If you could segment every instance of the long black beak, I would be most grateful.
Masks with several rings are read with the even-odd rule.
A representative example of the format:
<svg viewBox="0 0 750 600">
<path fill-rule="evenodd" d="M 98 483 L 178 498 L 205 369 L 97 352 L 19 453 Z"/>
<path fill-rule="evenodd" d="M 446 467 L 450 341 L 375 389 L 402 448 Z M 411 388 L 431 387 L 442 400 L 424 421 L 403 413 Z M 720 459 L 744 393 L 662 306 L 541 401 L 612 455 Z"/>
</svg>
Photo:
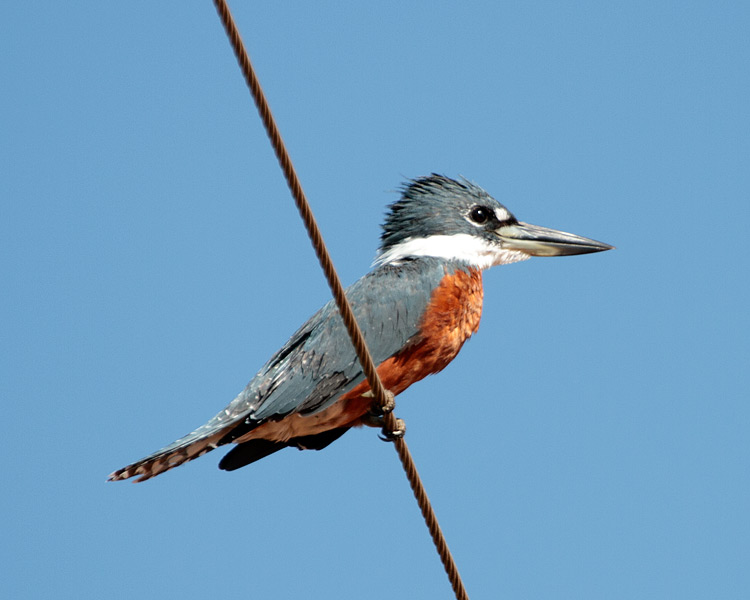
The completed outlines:
<svg viewBox="0 0 750 600">
<path fill-rule="evenodd" d="M 609 250 L 615 247 L 592 239 L 552 229 L 520 222 L 515 224 L 503 226 L 497 230 L 497 234 L 501 239 L 505 248 L 520 251 L 533 256 L 561 256 L 591 253 Z"/>
</svg>

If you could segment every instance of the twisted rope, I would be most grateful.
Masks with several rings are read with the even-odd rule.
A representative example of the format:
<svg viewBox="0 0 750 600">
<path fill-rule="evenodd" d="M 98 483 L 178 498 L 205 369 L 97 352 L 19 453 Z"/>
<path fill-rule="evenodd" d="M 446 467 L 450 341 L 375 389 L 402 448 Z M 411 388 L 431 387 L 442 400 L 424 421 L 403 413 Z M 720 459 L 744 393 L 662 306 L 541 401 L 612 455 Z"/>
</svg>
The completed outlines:
<svg viewBox="0 0 750 600">
<path fill-rule="evenodd" d="M 383 414 L 384 436 L 393 442 L 438 553 L 451 583 L 457 600 L 468 600 L 468 596 L 455 563 L 431 505 L 406 442 L 398 433 L 403 431 L 403 426 L 393 413 L 393 396 L 385 388 L 378 374 L 373 360 L 346 296 L 325 244 L 321 233 L 305 195 L 250 59 L 228 6 L 225 0 L 213 0 L 260 116 L 310 239 L 373 394 L 374 404 Z"/>
</svg>

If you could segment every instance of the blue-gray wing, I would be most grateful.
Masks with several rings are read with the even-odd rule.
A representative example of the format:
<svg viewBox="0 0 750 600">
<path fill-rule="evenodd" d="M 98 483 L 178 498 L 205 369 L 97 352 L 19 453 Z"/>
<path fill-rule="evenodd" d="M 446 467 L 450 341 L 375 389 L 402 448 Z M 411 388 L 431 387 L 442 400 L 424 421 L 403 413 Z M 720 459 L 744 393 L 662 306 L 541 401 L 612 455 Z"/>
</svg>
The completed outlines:
<svg viewBox="0 0 750 600">
<path fill-rule="evenodd" d="M 335 304 L 331 301 L 302 326 L 291 338 L 263 367 L 243 391 L 226 409 L 229 414 L 260 421 L 293 413 L 309 414 L 325 408 L 362 381 L 364 377 L 355 352 Z M 366 275 L 347 290 L 347 295 L 376 365 L 394 355 L 418 332 L 420 321 L 433 291 L 445 274 L 445 267 L 436 261 L 424 259 L 395 266 L 383 266 Z"/>
<path fill-rule="evenodd" d="M 223 443 L 228 433 L 241 424 L 246 431 L 248 426 L 293 413 L 310 414 L 325 408 L 362 381 L 364 377 L 355 352 L 335 304 L 331 301 L 310 318 L 260 370 L 241 393 L 223 410 L 208 422 L 183 438 L 143 459 L 113 473 L 109 478 L 116 480 L 138 475 L 144 480 L 205 453 Z M 404 262 L 398 266 L 386 265 L 375 269 L 347 289 L 347 295 L 376 365 L 394 355 L 418 332 L 421 318 L 430 300 L 432 292 L 446 273 L 445 263 L 431 258 L 421 258 Z"/>
</svg>

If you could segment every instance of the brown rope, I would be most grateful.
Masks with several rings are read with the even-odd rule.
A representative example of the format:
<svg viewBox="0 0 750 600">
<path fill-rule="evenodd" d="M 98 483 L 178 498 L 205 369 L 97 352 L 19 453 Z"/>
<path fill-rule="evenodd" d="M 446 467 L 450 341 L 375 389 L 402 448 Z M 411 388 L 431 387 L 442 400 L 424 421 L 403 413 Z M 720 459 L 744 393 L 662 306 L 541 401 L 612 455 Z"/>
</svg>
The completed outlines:
<svg viewBox="0 0 750 600">
<path fill-rule="evenodd" d="M 442 562 L 458 600 L 469 600 L 455 562 L 451 554 L 403 436 L 393 434 L 403 428 L 392 412 L 392 396 L 385 389 L 345 294 L 344 289 L 336 272 L 313 214 L 283 141 L 228 6 L 225 0 L 213 0 L 276 155 L 337 305 L 373 394 L 375 406 L 383 409 L 383 432 L 393 442 Z"/>
</svg>

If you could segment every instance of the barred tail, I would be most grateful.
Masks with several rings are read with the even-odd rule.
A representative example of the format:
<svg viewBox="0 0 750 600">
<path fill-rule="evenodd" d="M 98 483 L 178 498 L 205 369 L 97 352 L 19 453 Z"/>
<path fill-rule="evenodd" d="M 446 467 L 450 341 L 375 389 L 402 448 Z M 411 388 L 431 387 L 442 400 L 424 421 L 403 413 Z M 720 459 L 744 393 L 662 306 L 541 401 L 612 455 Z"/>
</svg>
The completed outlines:
<svg viewBox="0 0 750 600">
<path fill-rule="evenodd" d="M 137 476 L 141 476 L 134 482 L 140 482 L 144 481 L 203 455 L 228 441 L 223 439 L 243 418 L 232 419 L 228 422 L 226 413 L 221 413 L 209 422 L 182 438 L 142 459 L 115 471 L 109 475 L 108 481 L 118 481 Z"/>
</svg>

